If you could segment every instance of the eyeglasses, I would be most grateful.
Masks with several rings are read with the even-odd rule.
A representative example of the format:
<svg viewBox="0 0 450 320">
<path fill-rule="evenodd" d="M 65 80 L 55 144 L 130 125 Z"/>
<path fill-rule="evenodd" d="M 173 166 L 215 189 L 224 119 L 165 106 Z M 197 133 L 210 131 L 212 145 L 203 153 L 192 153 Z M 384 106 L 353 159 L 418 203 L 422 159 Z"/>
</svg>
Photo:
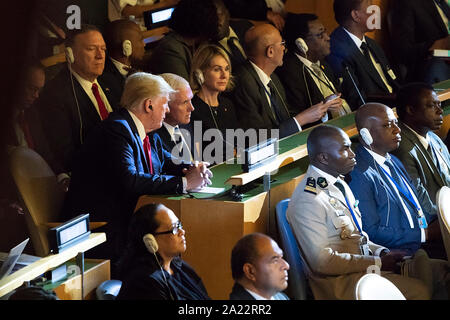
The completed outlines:
<svg viewBox="0 0 450 320">
<path fill-rule="evenodd" d="M 155 235 L 170 234 L 177 235 L 180 229 L 184 229 L 183 228 L 181 221 L 178 221 L 172 229 L 167 231 L 161 232 L 157 232 L 153 234 Z"/>
<path fill-rule="evenodd" d="M 309 37 L 315 37 L 319 39 L 323 39 L 325 34 L 327 33 L 327 31 L 325 28 L 323 31 L 317 34 L 310 34 L 306 36 Z"/>
</svg>

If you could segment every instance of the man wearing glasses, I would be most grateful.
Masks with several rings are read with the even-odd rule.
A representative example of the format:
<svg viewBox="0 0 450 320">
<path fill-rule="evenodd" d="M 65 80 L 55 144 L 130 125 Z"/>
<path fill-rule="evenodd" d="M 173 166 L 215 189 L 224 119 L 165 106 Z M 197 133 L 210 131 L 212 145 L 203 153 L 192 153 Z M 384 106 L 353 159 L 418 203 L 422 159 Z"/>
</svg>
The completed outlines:
<svg viewBox="0 0 450 320">
<path fill-rule="evenodd" d="M 343 77 L 343 93 L 347 99 L 350 105 L 358 107 L 365 103 L 361 98 L 355 86 L 359 88 L 363 99 L 371 99 L 377 101 L 392 104 L 391 94 L 398 88 L 397 78 L 394 72 L 391 68 L 382 48 L 373 40 L 364 34 L 374 29 L 370 24 L 371 21 L 368 9 L 371 4 L 372 0 L 334 0 L 334 6 L 335 19 L 340 25 L 332 33 L 330 37 L 331 41 L 331 53 L 327 58 L 328 62 L 339 77 Z"/>
<path fill-rule="evenodd" d="M 278 138 L 286 137 L 302 130 L 302 126 L 320 119 L 325 115 L 329 107 L 339 99 L 329 102 L 321 102 L 309 110 L 298 113 L 288 104 L 284 88 L 279 79 L 274 72 L 276 68 L 283 65 L 283 58 L 286 51 L 285 42 L 276 28 L 268 24 L 261 24 L 248 30 L 245 36 L 244 48 L 248 59 L 241 67 L 236 76 L 239 81 L 233 94 L 236 106 L 237 115 L 240 120 L 240 125 L 244 130 L 251 129 L 279 129 Z"/>
<path fill-rule="evenodd" d="M 330 38 L 322 23 L 315 14 L 294 14 L 290 13 L 286 20 L 285 33 L 289 50 L 284 59 L 284 65 L 276 70 L 286 90 L 287 100 L 290 105 L 299 108 L 295 111 L 300 112 L 306 110 L 323 101 L 332 97 L 339 97 L 340 85 L 331 68 L 324 60 L 330 53 Z M 306 126 L 313 126 L 337 117 L 350 113 L 351 109 L 345 100 L 341 99 L 340 102 L 335 104 L 330 107 L 324 117 L 315 122 L 309 124 Z"/>
</svg>

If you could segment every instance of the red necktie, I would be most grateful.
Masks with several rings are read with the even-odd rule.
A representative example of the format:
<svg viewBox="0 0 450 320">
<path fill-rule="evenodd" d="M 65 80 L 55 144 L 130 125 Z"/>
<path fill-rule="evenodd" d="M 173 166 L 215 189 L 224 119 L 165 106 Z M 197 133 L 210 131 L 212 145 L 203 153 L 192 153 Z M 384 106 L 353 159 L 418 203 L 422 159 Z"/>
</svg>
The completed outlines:
<svg viewBox="0 0 450 320">
<path fill-rule="evenodd" d="M 27 121 L 26 121 L 24 112 L 21 112 L 18 119 L 18 122 L 24 134 L 24 137 L 27 143 L 29 149 L 34 149 L 34 145 L 32 137 Z"/>
<path fill-rule="evenodd" d="M 106 108 L 104 103 L 101 98 L 99 93 L 98 86 L 96 83 L 93 83 L 92 86 L 92 90 L 96 99 L 99 109 L 100 115 L 102 120 L 104 120 L 108 117 L 109 113 Z"/>
<path fill-rule="evenodd" d="M 148 135 L 146 136 L 143 142 L 143 146 L 145 155 L 148 163 L 149 165 L 150 170 L 150 174 L 153 174 L 152 162 L 151 157 L 151 148 Z"/>
</svg>

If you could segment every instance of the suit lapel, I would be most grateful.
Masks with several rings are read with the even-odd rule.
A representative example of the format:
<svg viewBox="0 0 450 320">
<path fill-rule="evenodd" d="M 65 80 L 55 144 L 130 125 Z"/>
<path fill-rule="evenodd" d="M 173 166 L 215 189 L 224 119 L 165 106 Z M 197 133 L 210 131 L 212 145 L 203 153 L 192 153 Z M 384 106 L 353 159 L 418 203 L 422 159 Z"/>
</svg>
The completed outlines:
<svg viewBox="0 0 450 320">
<path fill-rule="evenodd" d="M 135 142 L 139 151 L 140 160 L 144 167 L 145 172 L 148 173 L 150 172 L 149 167 L 149 165 L 146 158 L 143 146 L 143 143 L 141 139 L 136 126 L 131 116 L 128 111 L 124 108 L 123 108 L 118 111 L 118 112 L 123 113 L 122 114 L 124 118 L 127 122 L 131 130 L 135 140 Z"/>
<path fill-rule="evenodd" d="M 418 151 L 422 156 L 424 158 L 425 162 L 429 169 L 433 174 L 433 176 L 436 181 L 439 185 L 444 185 L 444 182 L 441 177 L 438 170 L 433 161 L 432 157 L 422 144 L 415 134 L 407 127 L 406 127 L 402 122 L 400 127 L 402 131 L 404 137 L 409 140 L 409 141 L 413 146 L 417 146 L 418 150 Z M 431 140 L 430 143 L 432 143 Z"/>
<path fill-rule="evenodd" d="M 266 97 L 266 92 L 265 88 L 258 75 L 249 61 L 247 61 L 246 67 L 248 71 L 254 79 L 256 82 L 261 100 L 262 105 L 265 112 L 273 123 L 277 126 L 279 126 L 279 124 L 277 120 L 274 116 L 274 112 L 268 101 Z"/>
</svg>

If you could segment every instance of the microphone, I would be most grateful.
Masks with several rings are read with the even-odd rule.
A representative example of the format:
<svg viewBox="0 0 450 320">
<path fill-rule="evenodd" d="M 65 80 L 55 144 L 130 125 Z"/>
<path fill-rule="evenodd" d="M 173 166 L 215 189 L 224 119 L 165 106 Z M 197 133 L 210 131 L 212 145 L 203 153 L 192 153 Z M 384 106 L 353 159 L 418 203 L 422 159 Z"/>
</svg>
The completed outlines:
<svg viewBox="0 0 450 320">
<path fill-rule="evenodd" d="M 363 97 L 354 80 L 353 76 L 352 76 L 348 66 L 347 66 L 345 62 L 342 62 L 342 66 L 347 73 L 351 80 L 353 85 L 359 96 L 362 102 L 362 105 L 366 104 L 366 103 Z"/>
</svg>

